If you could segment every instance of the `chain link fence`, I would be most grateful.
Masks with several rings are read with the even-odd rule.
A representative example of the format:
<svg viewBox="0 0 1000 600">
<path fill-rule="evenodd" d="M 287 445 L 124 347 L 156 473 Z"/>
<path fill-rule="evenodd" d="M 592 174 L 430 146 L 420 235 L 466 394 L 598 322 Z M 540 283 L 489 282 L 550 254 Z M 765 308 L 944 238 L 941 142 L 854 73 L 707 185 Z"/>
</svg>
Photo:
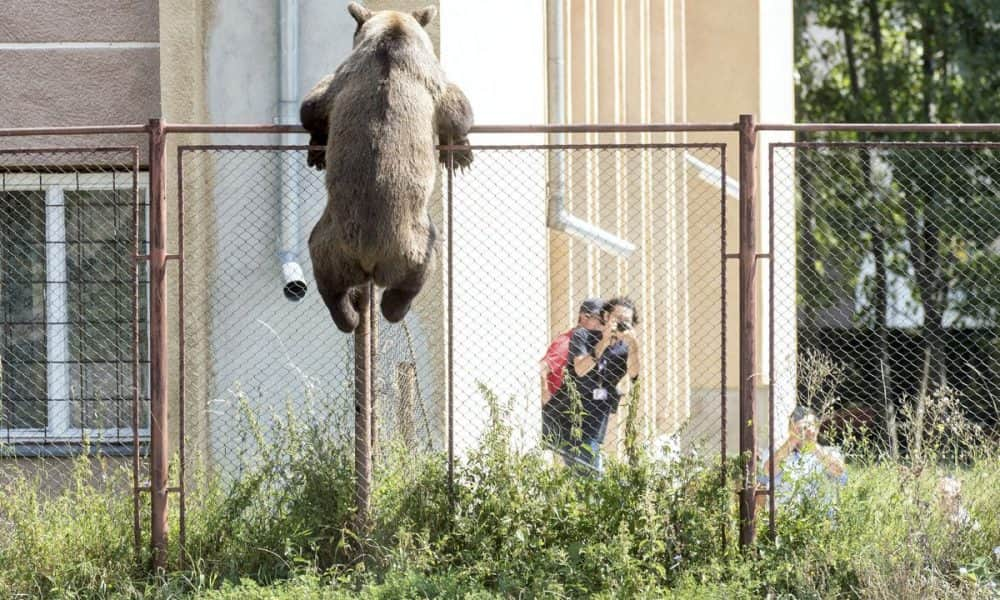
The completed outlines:
<svg viewBox="0 0 1000 600">
<path fill-rule="evenodd" d="M 511 445 L 524 452 L 554 449 L 542 439 L 543 409 L 552 394 L 543 390 L 542 360 L 552 339 L 577 325 L 578 307 L 586 298 L 632 297 L 635 382 L 618 374 L 603 386 L 619 403 L 594 401 L 594 390 L 582 407 L 607 433 L 599 452 L 610 460 L 623 460 L 629 449 L 667 460 L 683 446 L 719 453 L 724 396 L 724 210 L 726 181 L 723 144 L 642 144 L 637 145 L 476 147 L 474 167 L 449 174 L 443 167 L 429 211 L 441 235 L 431 275 L 405 320 L 392 325 L 379 316 L 377 291 L 371 330 L 371 448 L 376 470 L 403 453 L 423 453 L 455 463 L 482 444 L 490 427 L 501 420 L 511 433 Z M 182 435 L 185 469 L 215 473 L 233 482 L 271 461 L 267 448 L 295 446 L 294 436 L 318 436 L 333 446 L 350 449 L 357 424 L 357 392 L 364 382 L 359 341 L 336 330 L 313 284 L 306 239 L 327 202 L 323 173 L 305 168 L 305 148 L 265 146 L 181 146 L 178 155 L 182 230 L 181 261 Z M 302 266 L 308 290 L 298 302 L 283 296 L 279 257 L 290 255 Z"/>
<path fill-rule="evenodd" d="M 33 485 L 46 490 L 59 490 L 73 484 L 80 456 L 102 456 L 105 463 L 120 463 L 121 471 L 105 470 L 104 476 L 120 474 L 124 492 L 130 469 L 134 487 L 145 468 L 138 459 L 145 454 L 149 433 L 147 305 L 147 272 L 133 257 L 146 251 L 146 184 L 140 174 L 137 147 L 83 148 L 0 150 L 0 485 Z"/>
<path fill-rule="evenodd" d="M 775 286 L 796 286 L 796 380 L 799 402 L 816 409 L 829 442 L 844 446 L 848 453 L 918 459 L 927 452 L 959 454 L 964 446 L 999 437 L 1000 387 L 994 375 L 1000 371 L 1000 197 L 996 184 L 1000 168 L 997 144 L 952 142 L 829 143 L 773 145 L 774 245 L 778 251 L 795 251 L 795 261 L 775 261 Z M 780 319 L 773 324 L 777 331 L 790 331 Z M 774 348 L 777 363 L 782 349 Z"/>
<path fill-rule="evenodd" d="M 475 447 L 498 414 L 510 425 L 513 445 L 523 451 L 548 447 L 560 455 L 556 460 L 599 466 L 602 459 L 623 460 L 628 452 L 647 452 L 652 459 L 667 459 L 682 446 L 719 449 L 723 375 L 723 308 L 722 249 L 723 147 L 719 145 L 643 145 L 523 148 L 486 147 L 475 150 L 476 162 L 468 172 L 454 174 L 451 237 L 453 306 L 450 313 L 455 361 L 450 370 L 454 388 L 455 451 L 460 454 Z M 553 338 L 574 329 L 561 388 L 554 393 L 543 384 L 543 358 Z M 631 300 L 592 319 L 579 321 L 579 305 L 589 298 Z M 553 439 L 543 439 L 543 428 L 550 429 Z M 599 340 L 614 338 L 606 348 Z M 586 362 L 573 365 L 582 354 Z"/>
<path fill-rule="evenodd" d="M 179 404 L 184 410 L 177 428 L 182 449 L 182 486 L 204 476 L 221 478 L 224 487 L 260 477 L 303 460 L 347 473 L 341 484 L 354 477 L 354 466 L 344 461 L 357 448 L 371 448 L 359 470 L 371 472 L 373 462 L 384 466 L 394 449 L 444 456 L 447 435 L 445 408 L 442 269 L 437 264 L 435 288 L 417 300 L 408 319 L 396 324 L 386 322 L 375 308 L 368 339 L 337 331 L 314 284 L 307 240 L 327 201 L 324 173 L 306 168 L 306 147 L 246 145 L 242 146 L 181 146 L 178 151 L 181 272 L 178 281 L 182 308 Z M 355 443 L 358 392 L 370 384 L 373 408 L 364 443 Z M 282 262 L 300 265 L 302 288 L 289 288 L 282 276 Z M 364 363 L 364 339 L 371 340 L 370 365 Z M 439 223 L 441 196 L 435 196 Z M 337 490 L 333 494 L 353 494 L 353 489 Z"/>
<path fill-rule="evenodd" d="M 541 453 L 553 464 L 590 469 L 640 456 L 667 462 L 691 450 L 716 458 L 737 453 L 739 374 L 737 260 L 738 187 L 726 174 L 726 143 L 632 143 L 475 146 L 475 163 L 466 171 L 441 168 L 428 211 L 440 234 L 431 274 L 405 320 L 392 325 L 379 316 L 377 289 L 368 333 L 354 337 L 337 332 L 313 284 L 307 239 L 326 202 L 324 174 L 305 167 L 307 147 L 267 145 L 192 145 L 175 136 L 166 163 L 169 242 L 167 252 L 168 419 L 172 459 L 169 493 L 179 492 L 182 545 L 186 489 L 206 481 L 243 486 L 266 470 L 277 494 L 296 460 L 337 471 L 330 488 L 353 505 L 357 472 L 375 478 L 417 456 L 454 468 L 479 447 L 500 422 L 516 451 Z M 847 462 L 887 457 L 901 462 L 928 456 L 960 457 L 969 443 L 998 437 L 1000 264 L 996 147 L 994 143 L 798 143 L 767 145 L 768 177 L 761 184 L 759 292 L 756 433 L 760 456 L 772 455 L 789 437 L 785 427 L 796 405 L 812 407 L 821 419 L 821 443 L 842 448 Z M 0 151 L 0 448 L 3 485 L 27 476 L 48 490 L 69 482 L 73 459 L 88 451 L 132 465 L 136 499 L 144 488 L 150 419 L 148 229 L 147 179 L 133 147 Z M 566 372 L 559 387 L 550 389 L 549 345 L 566 333 Z M 624 298 L 632 303 L 581 315 L 584 300 Z M 628 345 L 601 344 L 603 327 Z"/>
</svg>

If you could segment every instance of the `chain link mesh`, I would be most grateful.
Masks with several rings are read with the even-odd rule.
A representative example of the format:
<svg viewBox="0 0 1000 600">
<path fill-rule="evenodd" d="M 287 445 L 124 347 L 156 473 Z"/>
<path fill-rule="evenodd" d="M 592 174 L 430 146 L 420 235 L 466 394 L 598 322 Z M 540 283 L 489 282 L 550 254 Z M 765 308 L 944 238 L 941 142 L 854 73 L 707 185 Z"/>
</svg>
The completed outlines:
<svg viewBox="0 0 1000 600">
<path fill-rule="evenodd" d="M 306 148 L 248 147 L 184 147 L 181 157 L 184 220 L 183 271 L 184 422 L 182 434 L 189 468 L 211 472 L 231 481 L 298 458 L 295 451 L 327 452 L 347 457 L 355 445 L 355 391 L 364 372 L 362 364 L 355 365 L 355 338 L 336 329 L 314 283 L 306 238 L 326 205 L 325 174 L 305 168 Z M 440 326 L 440 288 L 437 300 L 418 300 L 409 318 L 390 325 L 377 313 L 372 325 L 372 392 L 374 408 L 370 441 L 376 461 L 398 442 L 413 451 L 441 451 L 444 447 L 444 430 L 441 331 L 425 326 L 424 315 L 434 312 Z M 301 266 L 308 289 L 300 302 L 284 297 L 280 255 L 290 252 Z"/>
<path fill-rule="evenodd" d="M 144 452 L 149 429 L 148 361 L 146 323 L 148 277 L 132 256 L 146 252 L 146 185 L 139 178 L 136 148 L 0 150 L 0 459 L 0 482 L 7 486 L 14 478 L 25 477 L 46 489 L 58 489 L 73 482 L 74 458 L 86 454 L 114 457 L 126 464 L 135 451 Z"/>
<path fill-rule="evenodd" d="M 794 319 L 774 316 L 775 334 L 796 344 L 773 348 L 775 364 L 792 362 L 797 368 L 777 373 L 775 385 L 797 390 L 798 403 L 814 408 L 821 418 L 822 439 L 843 447 L 848 455 L 915 460 L 930 456 L 958 458 L 966 448 L 999 437 L 1000 389 L 995 376 L 1000 370 L 1000 193 L 995 186 L 1000 169 L 997 145 L 990 143 L 804 143 L 773 146 L 774 287 L 795 290 Z M 779 418 L 776 427 L 783 429 L 787 422 Z"/>
<path fill-rule="evenodd" d="M 392 325 L 379 316 L 377 290 L 370 332 L 371 369 L 357 362 L 358 341 L 336 330 L 314 286 L 306 239 L 327 201 L 323 174 L 304 168 L 306 148 L 267 146 L 185 146 L 178 152 L 178 188 L 168 183 L 169 220 L 180 241 L 169 274 L 170 329 L 181 333 L 171 348 L 171 436 L 181 441 L 189 477 L 210 472 L 234 483 L 294 461 L 337 456 L 343 473 L 390 468 L 404 454 L 460 462 L 502 422 L 516 450 L 548 452 L 553 463 L 588 469 L 643 453 L 658 461 L 691 449 L 736 452 L 736 385 L 737 297 L 734 238 L 737 189 L 725 179 L 725 144 L 610 144 L 562 146 L 479 146 L 472 169 L 440 172 L 429 212 L 441 236 L 431 275 L 405 321 Z M 804 404 L 819 413 L 822 444 L 842 448 L 849 462 L 868 458 L 960 460 L 977 442 L 1000 439 L 1000 391 L 993 375 L 1000 371 L 1000 235 L 997 144 L 964 142 L 771 144 L 768 207 L 760 211 L 767 271 L 759 271 L 765 318 L 759 397 L 770 385 L 775 446 L 782 444 L 793 407 Z M 149 428 L 148 275 L 132 254 L 147 255 L 148 199 L 135 148 L 0 150 L 0 483 L 11 486 L 24 475 L 49 490 L 69 482 L 73 458 L 88 452 L 122 458 L 145 452 Z M 543 360 L 553 339 L 578 325 L 578 307 L 586 298 L 632 298 L 635 312 L 599 315 L 631 324 L 634 382 L 621 347 L 594 361 L 598 339 L 578 330 L 560 392 L 547 390 Z M 282 262 L 298 259 L 308 291 L 295 303 L 283 294 Z M 356 441 L 357 395 L 369 372 L 373 413 L 363 445 Z M 769 453 L 766 423 L 757 418 L 759 451 Z M 546 437 L 546 405 L 556 416 L 556 442 Z M 365 445 L 372 454 L 350 465 L 350 449 Z M 586 377 L 588 359 L 600 375 Z"/>
<path fill-rule="evenodd" d="M 713 144 L 604 147 L 477 147 L 473 168 L 452 174 L 442 169 L 429 211 L 442 237 L 431 275 L 404 321 L 392 325 L 379 316 L 377 290 L 372 331 L 372 452 L 375 468 L 389 468 L 393 449 L 452 456 L 456 462 L 480 444 L 497 418 L 510 428 L 513 444 L 525 451 L 542 448 L 542 359 L 552 338 L 576 325 L 578 305 L 587 297 L 631 296 L 635 301 L 634 333 L 638 344 L 638 383 L 623 386 L 620 405 L 609 421 L 602 454 L 613 460 L 641 450 L 661 458 L 683 446 L 719 449 L 722 402 L 723 260 L 723 145 Z M 236 479 L 270 460 L 264 449 L 309 431 L 346 450 L 354 444 L 356 387 L 362 382 L 355 364 L 355 341 L 335 328 L 313 282 L 306 240 L 327 202 L 323 173 L 305 169 L 305 149 L 257 146 L 184 147 L 180 155 L 183 220 L 184 440 L 188 463 Z M 281 233 L 292 220 L 297 224 L 293 247 L 310 289 L 299 303 L 283 298 L 278 256 L 289 238 Z M 560 164 L 562 213 L 557 215 L 547 164 Z"/>
<path fill-rule="evenodd" d="M 602 459 L 624 460 L 629 453 L 645 452 L 662 459 L 682 446 L 709 445 L 717 451 L 720 438 L 722 323 L 721 146 L 650 145 L 629 147 L 477 148 L 474 167 L 454 176 L 452 237 L 454 301 L 452 319 L 455 450 L 458 455 L 479 445 L 492 420 L 502 414 L 519 449 L 552 448 L 559 462 L 599 466 Z M 630 327 L 630 347 L 612 344 L 596 359 L 602 334 L 587 334 L 586 328 L 602 328 L 593 320 L 578 328 L 579 307 L 588 297 L 609 300 L 626 296 L 634 302 L 634 311 L 602 315 Z M 552 339 L 574 328 L 561 388 L 554 394 L 544 387 L 542 360 Z M 706 176 L 695 167 L 710 165 L 715 174 Z M 574 360 L 587 354 L 579 373 Z M 586 366 L 601 373 L 584 375 Z M 543 427 L 553 433 L 543 440 Z M 628 367 L 628 353 L 636 365 Z"/>
</svg>

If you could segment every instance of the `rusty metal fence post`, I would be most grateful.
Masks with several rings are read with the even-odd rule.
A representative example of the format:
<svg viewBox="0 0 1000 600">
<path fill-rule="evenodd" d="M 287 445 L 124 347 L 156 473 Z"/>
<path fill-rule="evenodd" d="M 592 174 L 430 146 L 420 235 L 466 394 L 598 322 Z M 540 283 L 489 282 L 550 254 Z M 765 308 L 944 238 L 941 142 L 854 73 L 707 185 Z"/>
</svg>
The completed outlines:
<svg viewBox="0 0 1000 600">
<path fill-rule="evenodd" d="M 149 261 L 150 283 L 150 390 L 151 396 L 150 439 L 151 542 L 153 554 L 152 558 L 154 570 L 163 570 L 166 564 L 167 538 L 167 505 L 169 458 L 168 437 L 168 371 L 166 268 L 166 248 L 167 214 L 165 198 L 165 122 L 158 118 L 149 121 L 150 157 L 149 171 L 150 187 L 150 244 Z"/>
<path fill-rule="evenodd" d="M 454 295 L 453 227 L 454 171 L 454 153 L 453 149 L 448 149 L 447 163 L 446 218 L 447 270 L 447 311 L 446 326 L 447 330 L 446 351 L 447 391 L 446 395 L 447 417 L 446 425 L 447 437 L 447 480 L 449 500 L 453 516 L 455 507 L 454 472 L 454 375 L 452 371 L 454 363 Z"/>
<path fill-rule="evenodd" d="M 355 526 L 360 533 L 367 527 L 370 507 L 372 479 L 372 322 L 374 296 L 372 284 L 368 284 L 364 289 L 364 297 L 360 307 L 359 325 L 354 335 L 355 369 L 355 467 L 357 508 Z"/>
<path fill-rule="evenodd" d="M 742 484 L 739 503 L 740 545 L 745 547 L 753 543 L 755 536 L 756 454 L 756 430 L 755 389 L 757 304 L 756 251 L 755 227 L 757 223 L 755 210 L 756 192 L 755 164 L 756 160 L 756 131 L 754 116 L 743 114 L 739 120 L 740 208 L 739 231 L 739 278 L 740 282 L 739 301 L 739 350 L 740 354 L 739 375 L 739 436 Z"/>
</svg>

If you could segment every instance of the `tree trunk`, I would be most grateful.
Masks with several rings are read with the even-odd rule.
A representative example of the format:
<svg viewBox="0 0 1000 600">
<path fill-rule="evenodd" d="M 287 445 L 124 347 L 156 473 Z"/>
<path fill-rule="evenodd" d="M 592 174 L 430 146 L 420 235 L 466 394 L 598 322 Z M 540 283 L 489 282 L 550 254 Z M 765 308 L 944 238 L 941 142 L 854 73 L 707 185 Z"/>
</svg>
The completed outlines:
<svg viewBox="0 0 1000 600">
<path fill-rule="evenodd" d="M 879 183 L 872 178 L 873 167 L 871 150 L 862 147 L 860 154 L 862 175 L 865 186 L 870 186 L 871 202 L 867 208 L 875 215 L 875 224 L 871 229 L 871 251 L 875 264 L 873 296 L 870 300 L 874 309 L 872 324 L 876 333 L 883 390 L 883 407 L 886 430 L 885 434 L 890 454 L 895 460 L 899 456 L 896 416 L 897 412 L 889 347 L 887 313 L 888 298 L 887 289 L 887 267 L 885 256 L 887 249 L 883 225 L 880 217 L 880 204 L 885 200 Z M 892 112 L 891 99 L 883 77 L 881 33 L 876 0 L 870 0 L 868 4 L 871 33 L 875 46 L 880 112 L 890 121 Z M 854 56 L 854 41 L 849 26 L 845 26 L 844 33 L 851 92 L 855 98 L 860 98 L 860 83 Z M 853 111 L 845 116 L 850 120 L 858 120 Z"/>
</svg>

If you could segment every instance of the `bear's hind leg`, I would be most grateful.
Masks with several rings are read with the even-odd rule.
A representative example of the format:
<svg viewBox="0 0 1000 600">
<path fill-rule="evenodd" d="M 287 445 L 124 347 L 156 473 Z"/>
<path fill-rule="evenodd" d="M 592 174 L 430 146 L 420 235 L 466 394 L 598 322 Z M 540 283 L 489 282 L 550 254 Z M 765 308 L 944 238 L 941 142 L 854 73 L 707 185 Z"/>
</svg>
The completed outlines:
<svg viewBox="0 0 1000 600">
<path fill-rule="evenodd" d="M 385 290 L 382 296 L 381 305 L 381 311 L 386 320 L 392 323 L 400 322 L 409 311 L 412 301 L 419 293 L 425 280 L 426 268 L 422 266 L 418 275 L 414 270 L 414 277 L 406 278 L 394 287 Z"/>
<path fill-rule="evenodd" d="M 316 273 L 317 288 L 327 307 L 335 324 L 340 331 L 351 334 L 357 328 L 359 321 L 359 311 L 362 301 L 367 301 L 367 283 L 363 283 L 367 278 L 360 269 L 345 268 L 335 276 L 328 276 L 324 277 Z M 355 277 L 347 277 L 349 271 Z"/>
<path fill-rule="evenodd" d="M 388 279 L 380 304 L 382 313 L 386 320 L 393 323 L 401 321 L 409 311 L 412 301 L 420 292 L 425 282 L 433 260 L 437 235 L 434 226 L 430 225 L 429 233 L 426 243 L 427 244 L 423 259 L 419 264 L 411 265 L 396 278 L 383 277 L 388 273 L 379 273 L 380 269 L 376 268 L 375 279 L 376 283 Z"/>
</svg>

